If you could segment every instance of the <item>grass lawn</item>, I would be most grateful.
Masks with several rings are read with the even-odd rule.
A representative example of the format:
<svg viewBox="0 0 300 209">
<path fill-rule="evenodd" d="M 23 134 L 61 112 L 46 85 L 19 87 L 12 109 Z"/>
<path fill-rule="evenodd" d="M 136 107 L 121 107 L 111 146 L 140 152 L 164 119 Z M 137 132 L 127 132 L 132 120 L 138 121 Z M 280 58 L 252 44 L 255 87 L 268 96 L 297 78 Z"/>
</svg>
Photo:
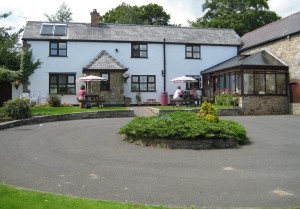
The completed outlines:
<svg viewBox="0 0 300 209">
<path fill-rule="evenodd" d="M 124 110 L 128 109 L 126 107 L 116 106 L 106 106 L 102 108 L 93 107 L 89 109 L 85 108 L 81 108 L 78 106 L 72 106 L 70 107 L 33 107 L 31 108 L 33 116 L 34 115 L 48 115 L 61 114 L 65 114 L 77 112 L 91 112 L 100 111 L 117 110 Z"/>
<path fill-rule="evenodd" d="M 79 209 L 170 209 L 169 207 L 157 206 L 142 205 L 131 203 L 121 203 L 110 201 L 106 201 L 90 199 L 79 198 L 67 196 L 35 191 L 22 189 L 0 184 L 0 208 L 7 209 L 72 209 L 70 208 Z"/>
</svg>

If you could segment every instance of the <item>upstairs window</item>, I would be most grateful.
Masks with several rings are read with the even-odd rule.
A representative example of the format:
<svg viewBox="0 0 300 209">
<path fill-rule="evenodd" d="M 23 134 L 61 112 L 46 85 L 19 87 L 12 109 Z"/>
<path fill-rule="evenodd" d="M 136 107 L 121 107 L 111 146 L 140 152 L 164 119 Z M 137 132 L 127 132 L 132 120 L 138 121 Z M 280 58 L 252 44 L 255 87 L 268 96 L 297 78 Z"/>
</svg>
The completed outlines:
<svg viewBox="0 0 300 209">
<path fill-rule="evenodd" d="M 132 43 L 131 50 L 131 57 L 136 58 L 147 58 L 148 56 L 147 44 L 137 43 Z"/>
<path fill-rule="evenodd" d="M 50 53 L 49 51 L 50 55 L 48 56 L 55 56 L 66 57 L 67 55 L 67 42 L 55 41 L 50 41 Z"/>
<path fill-rule="evenodd" d="M 185 53 L 186 59 L 200 59 L 200 45 L 186 45 L 185 49 Z"/>
</svg>

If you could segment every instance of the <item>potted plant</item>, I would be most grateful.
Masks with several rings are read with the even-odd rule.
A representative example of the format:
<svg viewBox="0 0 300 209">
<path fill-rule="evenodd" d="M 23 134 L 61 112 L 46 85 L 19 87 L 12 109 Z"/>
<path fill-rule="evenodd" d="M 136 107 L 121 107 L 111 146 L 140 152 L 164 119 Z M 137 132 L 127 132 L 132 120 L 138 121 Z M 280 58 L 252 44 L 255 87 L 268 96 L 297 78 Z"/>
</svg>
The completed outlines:
<svg viewBox="0 0 300 209">
<path fill-rule="evenodd" d="M 125 106 L 130 106 L 132 99 L 133 98 L 129 97 L 124 96 L 124 102 Z"/>
</svg>

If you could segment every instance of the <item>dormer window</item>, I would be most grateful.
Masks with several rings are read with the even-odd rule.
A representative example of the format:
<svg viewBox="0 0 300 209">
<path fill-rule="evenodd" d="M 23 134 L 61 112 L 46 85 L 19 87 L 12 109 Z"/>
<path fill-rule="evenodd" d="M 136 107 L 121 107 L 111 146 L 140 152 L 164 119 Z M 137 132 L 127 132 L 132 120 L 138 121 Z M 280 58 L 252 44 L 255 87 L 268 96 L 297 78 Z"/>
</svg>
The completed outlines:
<svg viewBox="0 0 300 209">
<path fill-rule="evenodd" d="M 41 27 L 40 34 L 43 35 L 60 36 L 65 36 L 67 33 L 67 26 L 66 24 L 58 23 L 43 23 Z"/>
</svg>

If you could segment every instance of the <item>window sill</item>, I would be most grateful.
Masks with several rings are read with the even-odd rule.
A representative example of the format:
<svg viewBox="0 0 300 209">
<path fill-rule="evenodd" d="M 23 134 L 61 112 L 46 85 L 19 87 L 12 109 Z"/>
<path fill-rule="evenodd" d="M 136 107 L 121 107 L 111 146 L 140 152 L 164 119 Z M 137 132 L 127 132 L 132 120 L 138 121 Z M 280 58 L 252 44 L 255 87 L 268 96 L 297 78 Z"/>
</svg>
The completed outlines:
<svg viewBox="0 0 300 209">
<path fill-rule="evenodd" d="M 47 57 L 59 58 L 57 57 L 62 58 L 67 58 L 69 56 L 58 56 L 50 55 Z"/>
</svg>

